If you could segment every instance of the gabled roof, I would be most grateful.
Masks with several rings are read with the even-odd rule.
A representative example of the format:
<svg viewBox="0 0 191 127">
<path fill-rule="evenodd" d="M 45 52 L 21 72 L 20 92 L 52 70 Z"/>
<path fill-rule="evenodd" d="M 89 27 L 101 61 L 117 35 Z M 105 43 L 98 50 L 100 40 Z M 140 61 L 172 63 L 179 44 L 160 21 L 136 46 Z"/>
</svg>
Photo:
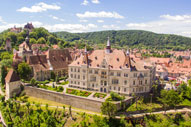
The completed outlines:
<svg viewBox="0 0 191 127">
<path fill-rule="evenodd" d="M 51 68 L 50 67 L 47 61 L 46 56 L 47 55 L 32 55 L 27 58 L 27 63 L 31 66 L 32 66 L 35 72 L 43 71 L 47 71 Z"/>
<path fill-rule="evenodd" d="M 16 72 L 12 69 L 10 70 L 9 71 L 5 79 L 6 83 L 13 82 L 21 80 L 20 79 Z"/>
<path fill-rule="evenodd" d="M 51 66 L 52 64 L 53 69 L 60 69 L 67 68 L 68 66 L 68 64 L 72 62 L 72 58 L 68 49 L 56 49 L 54 50 L 52 49 L 48 51 L 47 55 L 47 59 L 49 59 Z"/>
</svg>

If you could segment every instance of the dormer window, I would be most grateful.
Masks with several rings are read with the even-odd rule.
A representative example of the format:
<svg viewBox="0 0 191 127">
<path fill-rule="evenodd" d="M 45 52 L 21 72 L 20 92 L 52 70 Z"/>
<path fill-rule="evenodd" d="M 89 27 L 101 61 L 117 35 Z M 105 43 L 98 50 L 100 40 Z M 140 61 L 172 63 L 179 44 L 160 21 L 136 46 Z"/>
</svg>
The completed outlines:
<svg viewBox="0 0 191 127">
<path fill-rule="evenodd" d="M 118 63 L 119 62 L 119 58 L 117 58 Z"/>
<path fill-rule="evenodd" d="M 79 62 L 76 63 L 79 65 Z"/>
<path fill-rule="evenodd" d="M 96 55 L 95 60 L 97 60 L 97 56 Z"/>
<path fill-rule="evenodd" d="M 97 64 L 97 67 L 99 67 L 99 64 Z"/>
</svg>

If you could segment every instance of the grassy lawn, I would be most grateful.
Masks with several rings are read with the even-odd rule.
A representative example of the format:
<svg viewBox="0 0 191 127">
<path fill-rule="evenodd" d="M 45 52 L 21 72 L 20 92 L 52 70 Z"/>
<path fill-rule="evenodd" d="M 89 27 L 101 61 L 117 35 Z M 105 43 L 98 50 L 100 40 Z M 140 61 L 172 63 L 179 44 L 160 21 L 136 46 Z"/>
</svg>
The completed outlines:
<svg viewBox="0 0 191 127">
<path fill-rule="evenodd" d="M 126 111 L 129 112 L 127 111 L 132 111 L 145 110 L 149 110 L 155 108 L 162 108 L 162 105 L 155 103 L 150 104 L 152 103 L 140 103 L 142 104 L 138 103 L 137 104 L 137 109 L 136 107 L 136 103 L 133 104 L 129 107 L 128 107 Z"/>
<path fill-rule="evenodd" d="M 107 95 L 103 93 L 96 93 L 92 96 L 94 97 L 101 98 L 102 99 L 106 97 Z"/>
<path fill-rule="evenodd" d="M 68 81 L 63 81 L 65 82 L 60 82 L 56 84 L 58 85 L 66 85 L 70 82 Z"/>
<path fill-rule="evenodd" d="M 54 86 L 42 85 L 38 85 L 39 88 L 41 88 L 53 91 L 59 92 L 63 92 L 64 88 L 61 86 L 56 87 L 58 86 L 56 86 L 52 87 Z"/>
<path fill-rule="evenodd" d="M 56 106 L 61 107 L 66 106 L 64 107 L 69 107 L 69 105 L 67 105 L 53 101 L 48 100 L 34 97 L 30 96 L 26 97 L 29 99 L 27 99 L 29 103 L 30 101 L 31 105 L 34 101 L 34 103 L 39 103 L 43 105 L 49 104 L 47 105 L 51 106 Z M 95 112 L 86 110 L 73 107 L 71 108 L 79 111 L 76 112 L 89 112 L 94 113 L 99 115 L 100 113 Z M 50 108 L 55 109 L 54 107 L 49 107 L 50 109 L 52 109 Z M 19 100 L 18 98 L 17 100 Z"/>
<path fill-rule="evenodd" d="M 75 95 L 79 96 L 88 97 L 91 93 L 92 92 L 78 90 L 76 89 L 71 89 L 67 88 L 66 93 Z"/>
<path fill-rule="evenodd" d="M 184 99 L 182 103 L 179 105 L 184 106 L 191 106 L 191 101 L 187 99 Z"/>
<path fill-rule="evenodd" d="M 70 107 L 68 105 L 64 105 L 64 104 L 53 101 L 43 99 L 30 96 L 28 98 L 28 102 L 33 103 L 33 102 L 43 104 L 44 105 L 48 104 L 50 106 L 57 106 L 62 107 L 63 106 Z"/>
</svg>

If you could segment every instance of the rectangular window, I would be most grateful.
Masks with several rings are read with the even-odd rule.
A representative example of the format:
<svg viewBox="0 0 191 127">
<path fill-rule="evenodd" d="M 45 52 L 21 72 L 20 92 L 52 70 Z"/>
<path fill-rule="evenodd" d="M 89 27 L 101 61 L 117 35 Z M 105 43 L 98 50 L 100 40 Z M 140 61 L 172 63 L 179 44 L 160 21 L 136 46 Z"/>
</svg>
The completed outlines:
<svg viewBox="0 0 191 127">
<path fill-rule="evenodd" d="M 121 76 L 121 73 L 119 72 L 118 71 L 117 76 Z"/>
<path fill-rule="evenodd" d="M 124 85 L 127 85 L 127 80 L 125 80 L 124 83 Z"/>
<path fill-rule="evenodd" d="M 134 77 L 137 77 L 137 73 L 134 73 Z"/>
<path fill-rule="evenodd" d="M 98 74 L 98 72 L 99 71 L 95 70 L 95 74 Z"/>
<path fill-rule="evenodd" d="M 86 73 L 86 70 L 83 69 L 83 73 Z"/>
<path fill-rule="evenodd" d="M 124 73 L 124 77 L 128 77 L 128 74 L 126 73 Z"/>
<path fill-rule="evenodd" d="M 83 80 L 85 80 L 85 76 L 83 76 Z"/>
<path fill-rule="evenodd" d="M 89 70 L 90 75 L 92 72 L 92 70 Z"/>
<path fill-rule="evenodd" d="M 96 81 L 96 77 L 95 76 L 91 76 L 90 79 L 90 81 L 94 81 L 95 82 Z"/>
<path fill-rule="evenodd" d="M 71 68 L 71 72 L 73 72 L 73 68 Z"/>
<path fill-rule="evenodd" d="M 144 77 L 147 77 L 147 73 L 144 73 Z"/>
<path fill-rule="evenodd" d="M 106 72 L 102 71 L 102 75 L 106 75 Z"/>
<path fill-rule="evenodd" d="M 124 88 L 124 92 L 126 92 L 126 88 Z"/>
<path fill-rule="evenodd" d="M 112 79 L 112 84 L 119 84 L 119 80 L 117 79 Z"/>
<path fill-rule="evenodd" d="M 133 85 L 135 85 L 135 79 L 133 82 Z"/>
<path fill-rule="evenodd" d="M 118 91 L 120 91 L 120 87 L 118 87 Z"/>
<path fill-rule="evenodd" d="M 70 74 L 70 77 L 73 78 L 73 74 Z"/>
<path fill-rule="evenodd" d="M 147 80 L 145 80 L 145 84 L 147 84 Z"/>
<path fill-rule="evenodd" d="M 78 72 L 80 72 L 80 69 L 78 69 Z"/>
<path fill-rule="evenodd" d="M 110 75 L 113 76 L 114 76 L 114 72 L 110 72 Z"/>
<path fill-rule="evenodd" d="M 80 75 L 78 75 L 78 79 L 80 79 Z"/>
</svg>

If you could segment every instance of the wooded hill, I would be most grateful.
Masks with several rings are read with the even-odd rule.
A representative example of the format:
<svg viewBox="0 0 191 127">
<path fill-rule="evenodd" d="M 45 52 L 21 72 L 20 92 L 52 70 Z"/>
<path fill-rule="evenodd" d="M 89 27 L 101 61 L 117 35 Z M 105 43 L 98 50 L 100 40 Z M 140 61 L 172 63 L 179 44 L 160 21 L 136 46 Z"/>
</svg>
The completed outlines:
<svg viewBox="0 0 191 127">
<path fill-rule="evenodd" d="M 49 33 L 45 28 L 35 28 L 29 35 L 31 44 L 36 43 L 45 43 L 49 45 L 56 44 L 57 44 L 62 48 L 72 47 L 76 46 L 79 48 L 83 48 L 85 44 L 86 43 L 87 43 L 91 46 L 93 45 L 94 47 L 103 48 L 105 47 L 107 40 L 108 36 L 109 37 L 113 48 L 125 48 L 129 47 L 134 48 L 150 48 L 155 50 L 156 49 L 165 49 L 182 50 L 191 49 L 191 38 L 187 37 L 169 34 L 158 34 L 151 32 L 139 30 L 122 30 L 114 31 L 116 30 L 104 31 L 94 32 L 80 33 L 58 32 Z M 12 32 L 9 32 L 9 29 L 0 34 L 0 47 L 4 49 L 6 39 L 10 37 L 12 44 L 13 47 L 18 48 L 18 45 L 22 43 L 25 39 L 26 35 L 26 31 L 22 31 L 22 32 L 17 34 Z"/>
<path fill-rule="evenodd" d="M 121 47 L 127 46 L 132 47 L 152 48 L 163 49 L 169 49 L 180 50 L 191 49 L 191 38 L 187 37 L 169 34 L 158 34 L 151 32 L 139 30 L 122 30 L 114 31 L 116 30 L 112 30 L 108 31 L 91 32 L 83 33 L 79 33 L 59 32 L 55 32 L 55 33 L 58 37 L 70 42 L 81 40 L 86 40 L 88 43 L 93 44 L 102 44 L 106 43 L 108 37 L 110 37 L 110 41 L 114 44 Z"/>
</svg>

